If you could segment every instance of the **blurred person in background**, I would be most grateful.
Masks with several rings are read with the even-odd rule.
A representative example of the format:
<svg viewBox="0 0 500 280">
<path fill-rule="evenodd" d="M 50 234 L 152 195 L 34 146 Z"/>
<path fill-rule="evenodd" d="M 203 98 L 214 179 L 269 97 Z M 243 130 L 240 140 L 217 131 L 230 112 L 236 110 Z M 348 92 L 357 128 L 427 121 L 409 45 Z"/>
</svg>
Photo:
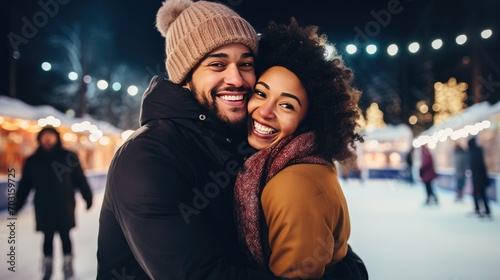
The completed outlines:
<svg viewBox="0 0 500 280">
<path fill-rule="evenodd" d="M 92 202 L 92 192 L 76 154 L 63 148 L 59 133 L 54 127 L 43 127 L 37 137 L 39 146 L 35 153 L 26 159 L 23 168 L 16 195 L 16 205 L 17 211 L 21 210 L 31 190 L 35 191 L 34 202 L 36 221 L 36 230 L 44 233 L 43 252 L 43 279 L 50 279 L 53 268 L 53 239 L 57 232 L 62 242 L 63 255 L 63 269 L 65 280 L 73 276 L 72 258 L 72 245 L 70 237 L 70 229 L 75 227 L 75 190 L 79 190 L 86 203 L 86 208 L 90 209 Z"/>
<path fill-rule="evenodd" d="M 483 150 L 478 141 L 479 138 L 473 136 L 468 142 L 470 169 L 472 174 L 473 195 L 474 201 L 474 210 L 473 214 L 481 218 L 486 217 L 491 219 L 491 212 L 488 199 L 486 192 L 487 188 L 489 185 L 489 180 L 485 163 L 484 159 Z M 482 207 L 479 205 L 482 204 Z"/>
<path fill-rule="evenodd" d="M 456 196 L 455 200 L 459 202 L 462 201 L 465 184 L 466 176 L 466 170 L 468 169 L 469 163 L 468 154 L 466 150 L 461 142 L 456 141 L 454 144 L 454 161 L 455 169 L 456 187 L 455 192 L 456 190 Z"/>
<path fill-rule="evenodd" d="M 424 183 L 427 197 L 426 198 L 425 205 L 438 204 L 438 200 L 436 195 L 433 189 L 433 181 L 437 176 L 434 165 L 432 155 L 426 145 L 422 145 L 421 148 L 421 164 L 419 170 L 419 174 L 422 182 Z"/>
<path fill-rule="evenodd" d="M 410 186 L 413 186 L 415 182 L 414 180 L 413 173 L 413 156 L 414 148 L 412 144 L 410 148 L 410 149 L 407 153 L 405 159 L 406 163 L 407 177 L 407 181 Z"/>
</svg>

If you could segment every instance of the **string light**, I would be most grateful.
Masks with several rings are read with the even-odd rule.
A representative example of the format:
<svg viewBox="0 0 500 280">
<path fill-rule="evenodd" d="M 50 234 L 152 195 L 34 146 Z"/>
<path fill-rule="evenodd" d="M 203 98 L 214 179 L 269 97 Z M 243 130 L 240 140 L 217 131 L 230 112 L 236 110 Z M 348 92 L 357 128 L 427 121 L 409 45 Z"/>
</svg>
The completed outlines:
<svg viewBox="0 0 500 280">
<path fill-rule="evenodd" d="M 492 35 L 492 30 L 490 29 L 485 29 L 487 30 L 483 30 L 481 33 L 481 37 L 484 39 L 487 39 L 491 37 Z"/>
<path fill-rule="evenodd" d="M 436 50 L 440 49 L 443 45 L 443 41 L 440 39 L 435 39 L 431 44 L 432 48 Z"/>
<path fill-rule="evenodd" d="M 398 46 L 396 44 L 393 44 L 389 45 L 387 49 L 387 53 L 391 56 L 393 56 L 397 54 L 398 52 Z"/>
<path fill-rule="evenodd" d="M 444 142 L 450 139 L 454 141 L 465 138 L 469 137 L 469 135 L 477 135 L 481 131 L 490 127 L 492 123 L 488 120 L 484 120 L 473 125 L 466 125 L 458 129 L 446 128 L 440 130 L 435 132 L 431 135 L 422 135 L 416 138 L 412 143 L 413 147 L 417 148 L 424 145 L 428 145 L 431 149 L 435 148 L 438 142 Z"/>
<path fill-rule="evenodd" d="M 413 43 L 409 44 L 408 49 L 411 53 L 415 53 L 419 51 L 420 47 L 419 43 L 417 42 L 411 42 Z"/>
<path fill-rule="evenodd" d="M 418 42 L 411 42 L 408 46 L 408 51 L 411 53 L 418 53 L 421 49 L 421 44 Z M 399 46 L 393 43 L 388 46 L 386 50 L 387 50 L 387 54 L 391 56 L 395 56 L 399 51 Z M 430 45 L 434 50 L 438 50 L 442 48 L 444 44 L 442 39 L 437 38 L 432 41 Z M 461 45 L 465 44 L 468 40 L 468 36 L 464 34 L 460 34 L 455 38 L 455 42 L 457 45 Z M 485 29 L 480 32 L 480 37 L 484 39 L 490 39 L 494 32 L 490 29 Z M 346 53 L 352 55 L 356 53 L 358 48 L 355 44 L 349 44 L 345 47 Z M 375 44 L 369 44 L 365 49 L 367 53 L 371 55 L 375 54 L 378 48 Z"/>
<path fill-rule="evenodd" d="M 348 44 L 346 47 L 346 49 L 347 53 L 352 54 L 356 53 L 357 51 L 357 47 L 353 44 Z"/>
<path fill-rule="evenodd" d="M 455 41 L 457 41 L 455 42 L 459 45 L 462 45 L 466 43 L 467 39 L 467 36 L 463 34 L 462 34 L 458 36 L 457 36 Z"/>
<path fill-rule="evenodd" d="M 108 81 L 101 79 L 96 82 L 97 89 L 104 90 L 108 89 L 109 85 Z M 128 95 L 134 96 L 138 93 L 139 89 L 136 85 L 132 85 L 127 88 Z M 72 81 L 76 81 L 79 79 L 79 75 L 76 71 L 72 71 L 67 74 L 68 78 Z M 52 70 L 52 66 L 51 63 L 47 62 L 43 62 L 41 65 L 42 70 L 47 72 Z M 114 82 L 111 87 L 114 91 L 118 91 L 122 89 L 122 85 L 118 82 Z M 84 75 L 82 79 L 84 83 L 88 84 L 92 82 L 93 78 L 89 75 Z M 356 48 L 353 44 L 354 49 L 356 50 Z"/>
<path fill-rule="evenodd" d="M 366 48 L 366 52 L 371 55 L 376 53 L 377 49 L 376 45 L 372 44 L 368 45 Z"/>
</svg>

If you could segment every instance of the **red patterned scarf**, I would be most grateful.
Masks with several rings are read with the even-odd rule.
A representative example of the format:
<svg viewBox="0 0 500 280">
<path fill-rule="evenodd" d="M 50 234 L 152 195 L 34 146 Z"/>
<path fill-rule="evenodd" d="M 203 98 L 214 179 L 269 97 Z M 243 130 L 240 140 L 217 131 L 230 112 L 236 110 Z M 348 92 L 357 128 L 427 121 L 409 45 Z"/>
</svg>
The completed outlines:
<svg viewBox="0 0 500 280">
<path fill-rule="evenodd" d="M 234 197 L 235 201 L 235 218 L 240 242 L 246 250 L 249 255 L 257 264 L 261 269 L 267 269 L 268 265 L 265 262 L 261 243 L 260 222 L 260 197 L 261 191 L 271 178 L 284 168 L 293 164 L 304 163 L 309 163 L 325 165 L 332 165 L 332 162 L 324 159 L 316 154 L 315 136 L 313 132 L 308 132 L 295 136 L 295 135 L 284 138 L 273 147 L 259 151 L 247 159 L 242 170 L 238 175 L 236 180 Z"/>
</svg>

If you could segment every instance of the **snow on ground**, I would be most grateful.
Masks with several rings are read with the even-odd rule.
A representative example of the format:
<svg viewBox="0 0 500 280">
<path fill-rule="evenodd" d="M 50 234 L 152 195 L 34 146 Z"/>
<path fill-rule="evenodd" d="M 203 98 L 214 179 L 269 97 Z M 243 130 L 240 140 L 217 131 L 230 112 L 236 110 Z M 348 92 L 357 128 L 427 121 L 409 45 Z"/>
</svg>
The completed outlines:
<svg viewBox="0 0 500 280">
<path fill-rule="evenodd" d="M 490 203 L 494 219 L 482 219 L 465 216 L 473 210 L 473 201 L 469 196 L 461 203 L 454 202 L 454 194 L 450 191 L 438 189 L 439 206 L 424 206 L 425 192 L 423 184 L 410 185 L 392 180 L 380 180 L 361 183 L 354 181 L 344 185 L 344 191 L 349 204 L 352 227 L 351 244 L 353 248 L 364 260 L 367 266 L 372 280 L 496 280 L 500 279 L 500 211 L 498 203 Z"/>
<path fill-rule="evenodd" d="M 16 255 L 15 272 L 9 271 L 8 254 L 10 251 L 5 241 L 10 234 L 7 225 L 12 220 L 7 220 L 9 216 L 5 211 L 0 214 L 0 253 L 1 257 L 0 270 L 0 279 L 5 280 L 29 280 L 42 278 L 41 263 L 43 254 L 42 250 L 43 234 L 35 231 L 35 221 L 34 210 L 31 205 L 26 205 L 17 216 L 15 240 L 16 244 Z M 102 190 L 98 193 L 94 194 L 93 206 L 87 211 L 85 201 L 78 197 L 75 214 L 77 227 L 71 230 L 70 235 L 72 240 L 74 259 L 74 269 L 75 275 L 74 280 L 88 280 L 96 278 L 97 260 L 96 262 L 98 220 L 103 193 Z M 57 233 L 54 238 L 54 272 L 51 279 L 55 280 L 64 279 L 62 271 L 62 249 L 61 242 Z"/>
<path fill-rule="evenodd" d="M 498 203 L 491 203 L 493 214 L 493 220 L 482 220 L 465 216 L 473 209 L 473 201 L 468 197 L 461 203 L 454 202 L 453 192 L 438 189 L 439 206 L 423 206 L 425 192 L 422 183 L 411 186 L 396 180 L 372 180 L 362 183 L 356 180 L 341 181 L 350 209 L 352 228 L 350 243 L 353 248 L 364 260 L 368 268 L 371 280 L 500 280 L 500 208 Z M 33 208 L 27 206 L 18 216 L 16 221 L 16 272 L 9 272 L 8 255 L 9 217 L 5 211 L 0 214 L 0 279 L 13 280 L 40 279 L 41 275 L 40 269 L 42 254 L 42 235 L 34 231 L 34 221 Z M 75 258 L 75 280 L 86 280 L 95 279 L 98 220 L 103 191 L 95 194 L 94 205 L 89 211 L 85 210 L 85 202 L 78 200 L 77 205 L 77 227 L 71 231 Z M 62 279 L 62 261 L 60 241 L 56 235 L 54 242 L 55 262 L 53 280 Z"/>
</svg>

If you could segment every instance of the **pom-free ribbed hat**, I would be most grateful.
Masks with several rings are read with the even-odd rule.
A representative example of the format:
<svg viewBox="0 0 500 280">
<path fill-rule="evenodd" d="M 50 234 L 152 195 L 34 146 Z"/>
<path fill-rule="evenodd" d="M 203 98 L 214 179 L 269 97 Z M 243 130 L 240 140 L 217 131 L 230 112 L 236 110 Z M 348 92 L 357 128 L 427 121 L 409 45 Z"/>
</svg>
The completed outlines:
<svg viewBox="0 0 500 280">
<path fill-rule="evenodd" d="M 170 80 L 175 83 L 181 83 L 194 66 L 207 54 L 221 46 L 234 43 L 240 43 L 246 45 L 255 53 L 257 52 L 258 37 L 255 31 L 251 25 L 234 11 L 228 7 L 217 3 L 205 1 L 192 2 L 191 0 L 166 0 L 158 11 L 156 19 L 156 27 L 166 39 L 166 67 Z"/>
</svg>

